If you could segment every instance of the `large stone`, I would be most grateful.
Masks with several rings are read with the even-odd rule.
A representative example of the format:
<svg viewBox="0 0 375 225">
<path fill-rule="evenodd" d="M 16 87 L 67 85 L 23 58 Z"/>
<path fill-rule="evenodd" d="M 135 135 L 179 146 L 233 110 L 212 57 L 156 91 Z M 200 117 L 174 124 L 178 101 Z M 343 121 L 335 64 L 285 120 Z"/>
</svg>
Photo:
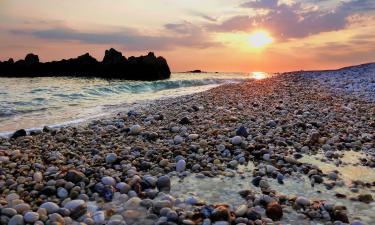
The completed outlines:
<svg viewBox="0 0 375 225">
<path fill-rule="evenodd" d="M 11 137 L 12 139 L 16 139 L 20 137 L 26 136 L 27 134 L 26 130 L 22 129 L 19 130 L 16 131 L 16 133 L 15 131 Z"/>
</svg>

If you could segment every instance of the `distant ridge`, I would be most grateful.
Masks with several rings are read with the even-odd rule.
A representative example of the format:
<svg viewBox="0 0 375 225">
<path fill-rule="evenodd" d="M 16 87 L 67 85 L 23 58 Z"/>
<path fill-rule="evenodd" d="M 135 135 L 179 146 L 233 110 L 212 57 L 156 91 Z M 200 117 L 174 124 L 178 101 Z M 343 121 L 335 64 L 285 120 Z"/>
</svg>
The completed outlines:
<svg viewBox="0 0 375 225">
<path fill-rule="evenodd" d="M 327 72 L 338 71 L 351 69 L 362 68 L 371 67 L 375 67 L 375 62 L 368 62 L 370 63 L 365 63 L 361 64 L 348 66 L 335 69 L 316 70 L 303 70 L 293 71 L 283 72 L 280 74 L 288 74 L 304 72 Z"/>
<path fill-rule="evenodd" d="M 24 60 L 19 60 L 15 62 L 12 58 L 7 61 L 1 62 L 0 60 L 0 77 L 54 77 L 58 76 L 81 77 L 93 77 L 113 79 L 140 80 L 158 80 L 170 78 L 170 69 L 165 58 L 161 57 L 157 57 L 151 52 L 144 56 L 126 58 L 122 53 L 112 48 L 105 51 L 105 55 L 102 61 L 100 62 L 87 53 L 76 58 L 66 59 L 60 61 L 44 62 L 39 62 L 39 57 L 31 53 L 26 56 Z"/>
</svg>

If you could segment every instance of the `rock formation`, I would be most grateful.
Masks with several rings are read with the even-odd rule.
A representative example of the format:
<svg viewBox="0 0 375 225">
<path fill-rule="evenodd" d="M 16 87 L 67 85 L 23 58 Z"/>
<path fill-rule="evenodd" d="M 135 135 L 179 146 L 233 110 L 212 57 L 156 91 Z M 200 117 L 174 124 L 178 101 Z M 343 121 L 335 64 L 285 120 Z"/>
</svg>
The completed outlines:
<svg viewBox="0 0 375 225">
<path fill-rule="evenodd" d="M 156 80 L 169 78 L 171 73 L 167 61 L 162 57 L 157 57 L 151 52 L 145 56 L 125 58 L 122 53 L 112 48 L 105 51 L 105 55 L 102 61 L 100 62 L 87 53 L 76 58 L 58 61 L 46 62 L 39 62 L 39 56 L 32 54 L 28 54 L 24 60 L 19 60 L 15 62 L 11 59 L 3 62 L 0 61 L 0 77 L 47 77 L 64 76 L 87 77 L 96 77 L 114 79 L 139 80 Z"/>
</svg>

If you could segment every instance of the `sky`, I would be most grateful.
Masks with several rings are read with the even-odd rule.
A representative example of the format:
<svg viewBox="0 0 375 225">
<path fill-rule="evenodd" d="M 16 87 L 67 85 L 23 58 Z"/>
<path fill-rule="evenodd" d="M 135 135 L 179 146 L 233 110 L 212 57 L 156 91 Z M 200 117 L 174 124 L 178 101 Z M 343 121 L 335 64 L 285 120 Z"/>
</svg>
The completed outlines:
<svg viewBox="0 0 375 225">
<path fill-rule="evenodd" d="M 41 61 L 47 61 L 75 57 L 88 52 L 99 60 L 103 59 L 104 51 L 112 47 L 123 52 L 125 56 L 144 55 L 151 51 L 166 58 L 173 72 L 197 69 L 208 71 L 239 72 L 264 71 L 269 72 L 279 72 L 299 70 L 329 69 L 375 61 L 375 0 L 151 0 L 4 0 L 0 0 L 0 61 L 6 60 L 11 57 L 17 60 L 23 58 L 28 53 L 38 54 Z"/>
</svg>

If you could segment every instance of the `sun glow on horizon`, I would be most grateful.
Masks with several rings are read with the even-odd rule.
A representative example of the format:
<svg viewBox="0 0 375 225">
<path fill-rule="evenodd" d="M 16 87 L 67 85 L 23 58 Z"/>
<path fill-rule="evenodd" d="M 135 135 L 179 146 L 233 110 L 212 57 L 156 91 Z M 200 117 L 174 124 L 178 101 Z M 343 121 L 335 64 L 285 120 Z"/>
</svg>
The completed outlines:
<svg viewBox="0 0 375 225">
<path fill-rule="evenodd" d="M 258 30 L 260 31 L 256 31 L 250 34 L 248 39 L 250 47 L 253 48 L 258 49 L 263 48 L 267 46 L 273 42 L 273 38 L 271 36 L 268 32 L 263 30 Z"/>
<path fill-rule="evenodd" d="M 268 74 L 264 72 L 254 71 L 256 72 L 252 72 L 251 75 L 251 77 L 256 80 L 260 80 L 264 79 L 268 77 Z"/>
</svg>

